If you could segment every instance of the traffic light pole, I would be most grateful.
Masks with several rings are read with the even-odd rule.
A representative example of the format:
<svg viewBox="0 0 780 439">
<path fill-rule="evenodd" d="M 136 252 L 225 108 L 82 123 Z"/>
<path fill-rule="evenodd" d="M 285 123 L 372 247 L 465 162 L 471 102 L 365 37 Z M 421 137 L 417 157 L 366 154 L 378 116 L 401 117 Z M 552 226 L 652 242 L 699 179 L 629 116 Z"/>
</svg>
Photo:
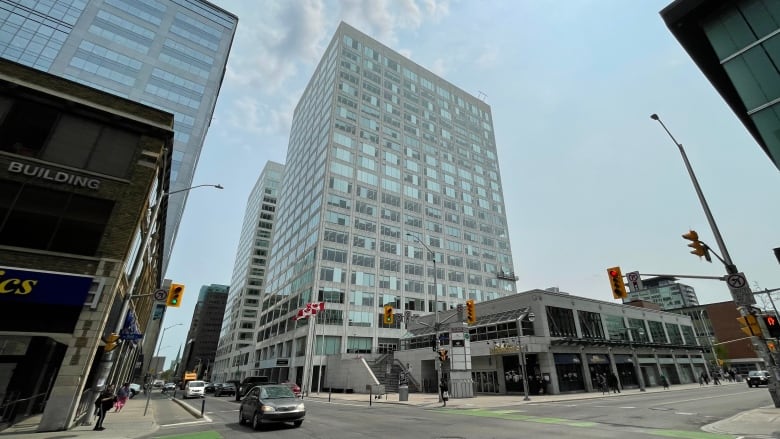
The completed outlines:
<svg viewBox="0 0 780 439">
<path fill-rule="evenodd" d="M 725 244 L 693 170 L 682 145 L 678 142 L 660 119 L 657 114 L 651 114 L 651 119 L 656 120 L 663 128 L 677 147 L 682 157 L 696 192 L 721 253 L 726 272 L 730 275 L 740 273 L 731 259 Z M 756 334 L 752 337 L 753 345 L 761 356 L 770 373 L 768 389 L 776 408 L 780 408 L 780 390 L 778 386 L 777 376 L 780 371 L 778 367 L 778 359 L 771 355 L 767 346 L 766 339 L 770 338 L 768 329 L 763 320 L 759 319 L 762 334 Z M 751 315 L 751 310 L 749 305 L 741 302 L 732 291 L 732 297 L 742 317 Z"/>
<path fill-rule="evenodd" d="M 434 296 L 434 311 L 435 317 L 434 330 L 435 334 L 434 351 L 438 354 L 440 347 L 440 340 L 441 324 L 439 318 L 438 300 L 437 277 L 436 262 L 435 253 L 423 242 L 415 235 L 408 233 L 406 234 L 411 237 L 420 244 L 427 250 L 433 261 Z M 434 361 L 435 366 L 437 373 L 437 379 L 436 386 L 438 397 L 438 402 L 442 402 L 442 397 L 441 393 L 438 389 L 442 378 L 442 364 L 438 364 Z M 428 304 L 426 302 L 426 309 Z M 427 296 L 427 290 L 426 292 L 426 298 Z"/>
<path fill-rule="evenodd" d="M 145 233 L 140 245 L 138 254 L 133 263 L 133 267 L 126 292 L 122 302 L 118 319 L 116 323 L 114 332 L 120 334 L 133 297 L 140 297 L 143 295 L 132 295 L 135 289 L 147 256 L 146 255 L 153 234 L 154 226 L 158 223 L 157 219 L 165 197 L 176 193 L 188 191 L 195 188 L 209 186 L 219 189 L 224 189 L 220 184 L 204 184 L 170 192 L 162 192 L 155 205 L 150 218 L 150 223 Z M 94 400 L 105 385 L 114 362 L 115 358 L 114 350 L 104 352 L 99 365 L 92 391 L 87 397 Z M 93 411 L 89 410 L 82 424 L 89 426 L 92 422 Z"/>
</svg>

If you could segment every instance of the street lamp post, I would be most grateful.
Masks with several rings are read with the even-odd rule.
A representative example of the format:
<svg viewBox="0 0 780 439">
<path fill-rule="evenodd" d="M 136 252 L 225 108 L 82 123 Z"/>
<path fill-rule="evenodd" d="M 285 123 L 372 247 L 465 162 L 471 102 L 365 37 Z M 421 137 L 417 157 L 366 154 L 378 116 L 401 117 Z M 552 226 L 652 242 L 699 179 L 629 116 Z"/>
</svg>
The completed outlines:
<svg viewBox="0 0 780 439">
<path fill-rule="evenodd" d="M 632 357 L 639 386 L 641 392 L 645 392 L 646 390 L 644 381 L 636 350 L 634 346 L 633 333 L 629 334 L 629 346 L 632 352 Z M 635 327 L 624 328 L 628 331 L 626 332 L 636 331 L 636 333 L 640 335 L 644 335 L 644 329 Z"/>
<path fill-rule="evenodd" d="M 434 306 L 435 322 L 434 324 L 435 340 L 434 344 L 436 353 L 438 353 L 440 346 L 440 325 L 438 303 L 437 276 L 435 253 L 423 242 L 415 235 L 406 232 L 406 235 L 412 238 L 427 250 L 433 262 L 434 295 Z M 437 368 L 437 379 L 436 386 L 440 386 L 442 374 L 441 371 L 442 365 Z M 437 391 L 439 399 L 439 402 L 442 402 L 442 393 Z M 428 305 L 427 290 L 426 290 L 426 309 Z"/>
<path fill-rule="evenodd" d="M 740 272 L 731 259 L 722 237 L 685 152 L 682 145 L 677 141 L 661 120 L 657 114 L 651 114 L 651 118 L 660 124 L 678 148 L 684 162 L 718 246 L 721 252 L 723 262 L 728 275 L 737 274 Z M 756 349 L 770 373 L 770 378 L 768 388 L 771 397 L 776 408 L 780 408 L 780 391 L 777 377 L 780 372 L 780 366 L 769 350 L 765 340 L 770 337 L 767 329 L 761 320 L 759 320 L 760 334 L 755 334 L 750 338 L 758 348 Z M 751 303 L 746 303 L 746 299 L 739 296 L 732 290 L 732 297 L 741 316 L 747 316 L 752 315 L 750 307 Z"/>
<path fill-rule="evenodd" d="M 139 248 L 139 252 L 134 261 L 128 286 L 120 310 L 119 317 L 116 323 L 114 333 L 120 333 L 124 324 L 130 305 L 131 298 L 141 296 L 139 295 L 133 296 L 137 281 L 140 277 L 141 270 L 145 264 L 141 263 L 146 259 L 146 254 L 153 235 L 154 225 L 158 223 L 157 220 L 163 200 L 170 195 L 187 191 L 200 187 L 213 187 L 219 189 L 224 189 L 220 184 L 202 184 L 186 188 L 169 192 L 162 192 L 159 197 L 150 217 L 150 222 L 149 226 L 145 232 Z M 103 353 L 92 391 L 87 397 L 93 400 L 105 384 L 114 362 L 114 350 Z M 92 411 L 88 411 L 85 423 L 90 425 L 91 419 Z"/>
<path fill-rule="evenodd" d="M 522 342 L 523 333 L 522 322 L 526 320 L 532 323 L 535 319 L 535 314 L 530 311 L 526 311 L 517 318 L 518 342 L 518 354 L 520 359 L 522 370 L 524 397 L 524 401 L 530 401 L 528 390 L 529 386 L 526 364 L 526 353 L 523 347 Z"/>
<path fill-rule="evenodd" d="M 159 339 L 158 344 L 157 350 L 155 355 L 152 359 L 152 361 L 155 361 L 155 358 L 159 358 L 159 353 L 161 348 L 165 333 L 169 329 L 178 326 L 182 326 L 184 323 L 177 323 L 170 326 L 164 328 Z M 146 416 L 151 397 L 151 390 L 147 392 L 147 399 L 145 407 L 143 416 Z M 155 376 L 159 376 L 159 371 L 155 369 Z M 164 369 L 164 361 L 162 367 L 160 368 Z"/>
<path fill-rule="evenodd" d="M 158 344 L 157 350 L 155 356 L 155 357 L 159 357 L 159 354 L 165 334 L 166 331 L 171 328 L 178 326 L 182 326 L 184 324 L 182 323 L 177 323 L 170 326 L 164 328 L 159 339 Z M 164 364 L 163 367 L 164 369 Z"/>
</svg>

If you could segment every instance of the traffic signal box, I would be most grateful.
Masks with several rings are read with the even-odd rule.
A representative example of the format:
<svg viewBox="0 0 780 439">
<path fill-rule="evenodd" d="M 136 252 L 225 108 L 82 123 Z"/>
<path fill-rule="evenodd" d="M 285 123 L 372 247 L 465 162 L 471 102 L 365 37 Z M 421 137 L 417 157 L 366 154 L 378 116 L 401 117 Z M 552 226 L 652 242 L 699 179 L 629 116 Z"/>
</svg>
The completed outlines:
<svg viewBox="0 0 780 439">
<path fill-rule="evenodd" d="M 776 338 L 780 338 L 780 322 L 776 316 L 768 315 L 763 316 L 764 322 L 769 332 L 769 336 Z"/>
<path fill-rule="evenodd" d="M 106 337 L 104 339 L 105 342 L 104 351 L 107 352 L 113 351 L 118 345 L 119 335 L 115 333 L 111 333 Z"/>
<path fill-rule="evenodd" d="M 627 293 L 625 284 L 623 280 L 623 276 L 620 267 L 614 267 L 606 269 L 610 280 L 611 289 L 612 287 L 613 297 L 616 299 L 622 299 L 627 298 Z"/>
<path fill-rule="evenodd" d="M 757 336 L 762 337 L 762 332 L 759 323 L 755 315 L 749 314 L 749 315 L 736 318 L 739 323 L 740 323 L 742 332 L 749 336 Z"/>
<path fill-rule="evenodd" d="M 697 232 L 693 230 L 689 230 L 691 231 L 681 236 L 685 239 L 692 242 L 687 246 L 693 249 L 690 253 L 696 255 L 700 257 L 704 257 L 708 262 L 712 262 L 708 249 L 704 243 L 699 240 Z"/>
<path fill-rule="evenodd" d="M 440 349 L 438 352 L 440 361 L 445 362 L 448 360 L 448 350 L 444 349 Z"/>
<path fill-rule="evenodd" d="M 179 284 L 174 283 L 170 286 L 166 302 L 167 307 L 181 307 L 181 301 L 184 291 L 184 284 Z"/>
<path fill-rule="evenodd" d="M 474 300 L 470 299 L 466 301 L 466 320 L 469 325 L 476 323 L 477 319 Z"/>
<path fill-rule="evenodd" d="M 392 325 L 394 322 L 393 306 L 389 304 L 385 305 L 384 304 L 384 308 L 383 321 L 385 325 Z"/>
</svg>

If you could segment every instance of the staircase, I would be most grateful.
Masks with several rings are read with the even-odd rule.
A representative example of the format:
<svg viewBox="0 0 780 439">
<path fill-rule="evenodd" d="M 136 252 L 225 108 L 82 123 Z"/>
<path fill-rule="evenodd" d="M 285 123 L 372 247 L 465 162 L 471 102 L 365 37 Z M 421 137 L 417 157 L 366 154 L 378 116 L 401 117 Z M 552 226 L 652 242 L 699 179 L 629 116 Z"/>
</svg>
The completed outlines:
<svg viewBox="0 0 780 439">
<path fill-rule="evenodd" d="M 385 393 L 398 393 L 399 379 L 400 373 L 404 370 L 398 361 L 394 361 L 393 354 L 385 354 L 372 361 L 367 361 L 367 363 L 380 383 L 385 386 Z M 418 392 L 417 386 L 414 381 L 410 379 L 408 382 L 409 392 Z M 387 363 L 392 361 L 392 366 L 389 373 L 387 373 Z"/>
</svg>

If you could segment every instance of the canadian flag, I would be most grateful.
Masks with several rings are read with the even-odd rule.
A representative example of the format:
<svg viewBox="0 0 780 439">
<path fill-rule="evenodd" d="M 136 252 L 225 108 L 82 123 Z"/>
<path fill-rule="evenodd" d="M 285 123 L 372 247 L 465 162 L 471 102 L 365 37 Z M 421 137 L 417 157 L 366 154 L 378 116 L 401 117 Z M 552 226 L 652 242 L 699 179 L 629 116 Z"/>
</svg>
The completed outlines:
<svg viewBox="0 0 780 439">
<path fill-rule="evenodd" d="M 312 310 L 308 308 L 301 308 L 303 309 L 299 309 L 297 313 L 297 314 L 291 319 L 296 321 L 303 318 L 307 318 L 313 314 Z"/>
<path fill-rule="evenodd" d="M 314 303 L 308 303 L 307 305 L 307 309 L 311 310 L 314 314 L 319 311 L 323 311 L 325 308 L 325 302 L 318 302 Z"/>
</svg>

